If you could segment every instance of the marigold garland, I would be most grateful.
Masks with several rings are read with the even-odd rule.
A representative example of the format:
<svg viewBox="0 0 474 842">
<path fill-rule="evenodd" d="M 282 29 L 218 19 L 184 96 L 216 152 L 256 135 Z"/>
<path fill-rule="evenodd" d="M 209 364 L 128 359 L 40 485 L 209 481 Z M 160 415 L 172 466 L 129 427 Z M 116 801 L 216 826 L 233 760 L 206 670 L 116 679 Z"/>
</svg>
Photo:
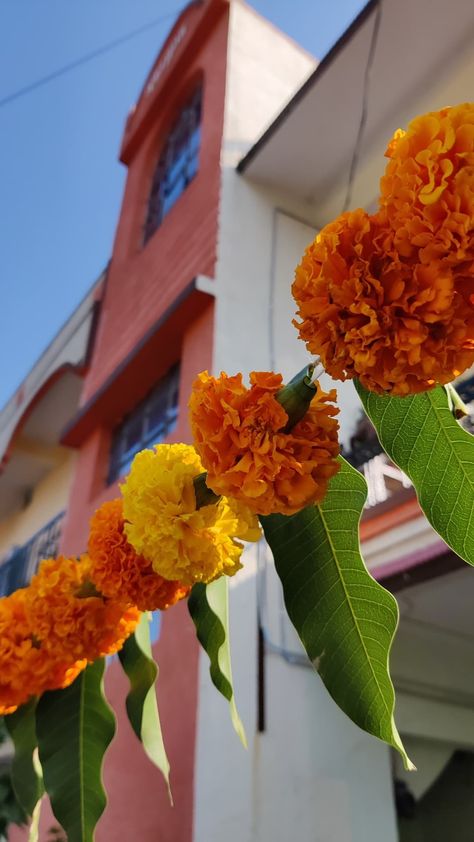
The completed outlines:
<svg viewBox="0 0 474 842">
<path fill-rule="evenodd" d="M 85 595 L 91 587 L 91 562 L 87 555 L 78 560 L 60 556 L 56 559 L 48 559 L 41 562 L 39 569 L 25 592 L 27 617 L 36 637 L 40 640 L 43 648 L 69 660 L 84 659 L 91 661 L 119 650 L 127 637 L 134 631 L 140 616 L 138 609 L 120 602 L 94 595 L 90 596 Z"/>
<path fill-rule="evenodd" d="M 244 385 L 241 374 L 230 377 L 223 373 L 217 379 L 203 371 L 194 383 L 190 403 L 190 418 L 195 444 L 207 473 L 207 485 L 217 494 L 225 494 L 240 501 L 256 512 L 263 515 L 279 512 L 289 516 L 310 503 L 319 502 L 325 494 L 329 480 L 338 470 L 338 424 L 334 417 L 339 410 L 330 403 L 335 400 L 335 392 L 326 395 L 319 387 L 306 415 L 290 432 L 283 432 L 289 420 L 287 414 L 275 396 L 283 384 L 282 375 L 269 372 L 251 372 L 249 389 Z"/>
<path fill-rule="evenodd" d="M 234 575 L 241 566 L 240 559 L 243 547 L 238 538 L 250 541 L 258 540 L 260 533 L 256 519 L 248 510 L 234 502 L 221 499 L 217 504 L 207 505 L 197 509 L 193 481 L 203 470 L 199 457 L 193 447 L 182 444 L 156 445 L 154 450 L 144 450 L 135 456 L 130 473 L 122 487 L 125 534 L 137 553 L 150 560 L 155 571 L 166 579 L 176 579 L 188 586 L 198 582 L 209 582 L 222 575 Z"/>
<path fill-rule="evenodd" d="M 73 662 L 43 646 L 35 634 L 27 615 L 26 606 L 27 589 L 19 589 L 9 596 L 0 599 L 0 716 L 10 713 L 34 695 L 38 695 L 47 690 L 59 689 L 68 686 L 86 665 L 86 660 Z"/>
<path fill-rule="evenodd" d="M 117 651 L 136 627 L 141 610 L 165 609 L 186 597 L 195 581 L 207 583 L 223 575 L 233 575 L 241 566 L 242 540 L 257 541 L 261 534 L 256 514 L 292 514 L 324 498 L 329 481 L 339 468 L 335 393 L 318 390 L 304 418 L 288 430 L 288 415 L 276 396 L 283 385 L 281 375 L 270 372 L 251 372 L 249 389 L 240 375 L 215 378 L 204 372 L 195 381 L 190 401 L 190 416 L 196 449 L 185 444 L 163 445 L 138 453 L 122 489 L 123 499 L 104 503 L 92 517 L 87 555 L 78 560 L 62 557 L 44 560 L 29 586 L 0 599 L 0 715 L 9 714 L 35 694 L 68 686 L 89 662 Z M 311 353 L 320 357 L 328 373 L 340 380 L 357 377 L 370 390 L 398 395 L 420 392 L 450 381 L 474 363 L 474 102 L 418 116 L 405 131 L 397 130 L 386 151 L 389 161 L 381 181 L 380 209 L 373 216 L 360 209 L 341 215 L 322 230 L 308 248 L 296 270 L 293 291 L 301 321 L 295 324 Z M 219 496 L 218 502 L 197 506 L 194 479 L 206 469 L 206 486 Z"/>
<path fill-rule="evenodd" d="M 319 356 L 328 373 L 336 379 L 358 378 L 368 390 L 399 395 L 424 391 L 439 383 L 450 382 L 474 362 L 474 309 L 469 296 L 473 281 L 463 277 L 446 261 L 438 260 L 427 263 L 400 256 L 394 244 L 395 234 L 380 215 L 370 216 L 362 209 L 344 214 L 324 228 L 307 249 L 297 269 L 292 289 L 301 321 L 295 323 L 310 352 Z"/>
<path fill-rule="evenodd" d="M 178 581 L 168 581 L 154 571 L 149 561 L 137 554 L 127 539 L 124 529 L 123 504 L 121 498 L 104 503 L 96 512 L 90 522 L 88 553 L 91 560 L 91 578 L 98 590 L 105 596 L 115 600 L 120 599 L 138 607 L 141 611 L 164 610 L 189 595 L 189 588 Z"/>
</svg>

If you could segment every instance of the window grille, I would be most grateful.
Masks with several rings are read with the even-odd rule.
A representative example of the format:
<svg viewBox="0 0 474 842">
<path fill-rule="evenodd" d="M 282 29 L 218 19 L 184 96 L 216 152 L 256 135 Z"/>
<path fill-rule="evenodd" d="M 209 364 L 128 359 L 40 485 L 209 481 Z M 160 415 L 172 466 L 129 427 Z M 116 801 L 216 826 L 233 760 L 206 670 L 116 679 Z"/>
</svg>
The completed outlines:
<svg viewBox="0 0 474 842">
<path fill-rule="evenodd" d="M 111 483 L 128 472 L 134 457 L 138 451 L 152 446 L 162 441 L 173 430 L 176 425 L 178 414 L 179 366 L 174 366 L 141 403 L 136 406 L 130 414 L 124 418 L 113 434 L 108 482 Z"/>
<path fill-rule="evenodd" d="M 360 430 L 356 432 L 352 439 L 350 450 L 343 453 L 345 459 L 358 469 L 363 469 L 364 464 L 371 460 L 376 456 L 384 452 L 380 444 L 372 424 L 363 414 L 362 416 L 363 420 Z M 474 375 L 465 380 L 454 384 L 458 393 L 463 401 L 468 404 L 468 408 L 474 411 Z M 474 434 L 474 425 L 471 417 L 462 420 L 462 425 L 470 432 Z"/>
<path fill-rule="evenodd" d="M 202 90 L 200 86 L 182 110 L 166 139 L 153 175 L 144 228 L 144 242 L 145 244 L 161 224 L 164 218 L 191 181 L 198 171 L 201 134 L 201 118 Z"/>
<path fill-rule="evenodd" d="M 64 512 L 61 512 L 41 529 L 24 545 L 17 547 L 13 547 L 9 555 L 0 562 L 0 596 L 5 596 L 17 589 L 26 586 L 36 571 L 40 561 L 57 555 L 61 533 L 62 522 L 64 518 Z"/>
</svg>

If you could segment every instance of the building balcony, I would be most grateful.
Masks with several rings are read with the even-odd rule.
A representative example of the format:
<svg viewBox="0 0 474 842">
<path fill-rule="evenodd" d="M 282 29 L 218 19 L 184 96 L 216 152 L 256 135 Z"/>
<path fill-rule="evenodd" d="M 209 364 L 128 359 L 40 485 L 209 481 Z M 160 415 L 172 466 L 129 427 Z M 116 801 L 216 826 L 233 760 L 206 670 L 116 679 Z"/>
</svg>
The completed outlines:
<svg viewBox="0 0 474 842">
<path fill-rule="evenodd" d="M 345 459 L 364 475 L 368 485 L 368 495 L 366 508 L 378 507 L 390 498 L 394 497 L 393 503 L 401 502 L 408 497 L 414 495 L 410 481 L 406 475 L 392 463 L 383 450 L 377 437 L 375 430 L 367 417 L 363 415 L 351 439 L 350 450 L 343 453 Z M 474 434 L 474 376 L 470 376 L 456 385 L 457 391 L 471 413 L 468 417 L 462 420 L 462 427 Z"/>
<path fill-rule="evenodd" d="M 26 543 L 22 546 L 13 548 L 7 556 L 0 563 L 0 596 L 6 596 L 17 589 L 27 585 L 36 571 L 40 561 L 45 558 L 54 557 L 58 552 L 61 533 L 61 528 L 65 513 L 64 511 L 57 515 L 44 526 Z"/>
</svg>

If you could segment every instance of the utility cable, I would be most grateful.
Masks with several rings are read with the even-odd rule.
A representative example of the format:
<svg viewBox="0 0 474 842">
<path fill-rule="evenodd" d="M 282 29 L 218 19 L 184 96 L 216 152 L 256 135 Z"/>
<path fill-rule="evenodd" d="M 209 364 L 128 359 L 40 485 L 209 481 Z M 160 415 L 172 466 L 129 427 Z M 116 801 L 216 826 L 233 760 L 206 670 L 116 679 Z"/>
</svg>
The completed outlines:
<svg viewBox="0 0 474 842">
<path fill-rule="evenodd" d="M 349 208 L 351 204 L 354 180 L 357 171 L 364 132 L 367 120 L 370 89 L 371 73 L 374 61 L 380 28 L 382 13 L 382 0 L 378 0 L 375 12 L 373 27 L 366 66 L 364 74 L 362 103 L 360 119 L 354 148 L 350 167 L 346 194 L 342 212 L 346 212 Z"/>
<path fill-rule="evenodd" d="M 179 10 L 169 12 L 130 32 L 94 50 L 50 73 L 0 99 L 0 107 L 5 106 L 18 99 L 36 90 L 79 67 L 84 65 L 124 44 L 142 34 L 150 30 L 168 19 L 175 16 Z"/>
<path fill-rule="evenodd" d="M 286 644 L 284 622 L 280 627 L 281 644 L 272 641 L 269 631 L 267 597 L 267 561 L 263 547 L 260 542 L 257 547 L 257 572 L 256 576 L 257 620 L 258 634 L 262 637 L 266 650 L 283 658 L 289 664 L 312 669 L 312 665 L 305 653 L 298 653 L 287 648 Z M 380 29 L 382 9 L 382 0 L 377 2 L 367 61 L 364 74 L 361 114 L 351 162 L 343 212 L 349 208 L 351 200 L 354 180 L 358 165 L 362 141 L 367 120 L 371 75 Z M 268 314 L 269 322 L 269 353 L 271 370 L 275 369 L 275 347 L 273 326 L 275 286 L 274 272 L 277 214 L 282 211 L 274 207 L 272 226 L 272 264 L 270 270 L 271 279 Z M 263 725 L 258 730 L 264 731 L 264 685 L 263 664 L 259 659 L 258 674 L 259 688 L 263 690 L 259 697 L 258 721 L 262 718 Z M 306 224 L 311 225 L 305 220 L 297 220 Z"/>
</svg>

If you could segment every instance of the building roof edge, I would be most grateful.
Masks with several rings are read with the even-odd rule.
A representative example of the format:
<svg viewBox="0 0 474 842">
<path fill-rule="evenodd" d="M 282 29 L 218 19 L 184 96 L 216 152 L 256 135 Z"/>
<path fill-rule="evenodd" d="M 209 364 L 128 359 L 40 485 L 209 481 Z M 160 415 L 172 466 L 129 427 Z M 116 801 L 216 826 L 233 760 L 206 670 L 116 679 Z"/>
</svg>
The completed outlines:
<svg viewBox="0 0 474 842">
<path fill-rule="evenodd" d="M 274 120 L 239 162 L 236 168 L 239 173 L 243 174 L 260 150 L 276 132 L 281 124 L 286 120 L 298 104 L 314 86 L 320 78 L 334 62 L 345 46 L 354 36 L 379 4 L 380 0 L 369 0 L 357 16 L 342 34 L 329 51 L 319 63 L 316 68 Z"/>
</svg>

